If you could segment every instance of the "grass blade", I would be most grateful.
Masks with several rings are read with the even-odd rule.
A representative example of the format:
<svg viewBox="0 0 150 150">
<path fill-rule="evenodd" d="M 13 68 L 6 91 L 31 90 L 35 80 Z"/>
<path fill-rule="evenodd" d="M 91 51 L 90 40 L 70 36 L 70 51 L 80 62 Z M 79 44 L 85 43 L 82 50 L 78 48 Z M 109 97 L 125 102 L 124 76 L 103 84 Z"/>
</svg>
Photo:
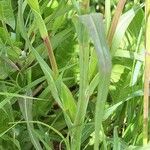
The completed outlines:
<svg viewBox="0 0 150 150">
<path fill-rule="evenodd" d="M 44 24 L 44 20 L 43 20 L 41 15 L 40 12 L 38 0 L 35 0 L 34 2 L 31 0 L 27 0 L 28 3 L 32 9 L 34 13 L 37 25 L 38 25 L 41 36 L 48 51 L 50 61 L 52 68 L 52 69 L 57 77 L 58 73 L 58 69 L 57 65 L 53 51 L 51 42 L 49 38 L 45 23 Z"/>
<path fill-rule="evenodd" d="M 88 75 L 89 57 L 89 47 L 87 31 L 85 27 L 76 19 L 74 22 L 78 36 L 79 46 L 80 44 L 80 50 L 79 54 L 80 58 L 80 82 L 79 97 L 77 107 L 77 111 L 74 123 L 74 129 L 72 132 L 72 138 L 71 149 L 78 150 L 80 149 L 81 145 L 81 139 L 82 131 L 84 123 L 85 115 L 86 115 L 86 111 L 89 99 L 88 90 Z"/>
<path fill-rule="evenodd" d="M 110 56 L 108 47 L 106 43 L 105 35 L 105 31 L 103 21 L 103 16 L 99 14 L 91 14 L 89 15 L 84 15 L 80 17 L 81 21 L 85 24 L 89 32 L 91 38 L 94 44 L 95 49 L 96 49 L 99 66 L 100 83 L 99 84 L 98 91 L 98 95 L 96 104 L 95 121 L 95 137 L 94 150 L 98 150 L 99 148 L 99 136 L 100 128 L 102 124 L 102 121 L 104 112 L 105 102 L 107 97 L 110 79 L 111 71 L 111 58 Z"/>
<path fill-rule="evenodd" d="M 113 18 L 112 23 L 109 30 L 108 35 L 107 39 L 108 37 L 108 43 L 111 48 L 112 41 L 116 30 L 116 29 L 119 19 L 121 15 L 123 9 L 126 2 L 126 0 L 119 0 L 118 4 L 116 8 L 115 13 Z"/>
<path fill-rule="evenodd" d="M 66 108 L 65 107 L 62 102 L 62 98 L 60 94 L 59 93 L 58 89 L 56 85 L 56 83 L 54 79 L 54 75 L 52 71 L 48 65 L 39 54 L 34 48 L 31 44 L 27 35 L 26 29 L 23 23 L 23 15 L 21 10 L 20 9 L 19 16 L 19 20 L 20 30 L 22 34 L 22 35 L 26 42 L 29 47 L 30 50 L 32 51 L 40 65 L 42 70 L 44 73 L 50 88 L 51 92 L 52 95 L 55 100 L 58 104 L 59 106 L 63 111 L 65 118 L 66 119 L 68 123 L 67 125 L 71 124 L 71 120 L 70 118 L 72 117 L 70 113 L 70 112 L 73 112 L 73 110 L 71 110 L 71 107 Z M 65 99 L 66 103 L 71 103 L 74 108 L 74 112 L 75 110 L 76 105 L 74 101 L 73 100 L 75 99 L 71 98 L 73 99 Z M 62 91 L 68 93 L 68 91 L 69 89 L 64 85 L 61 87 L 63 88 Z M 65 109 L 68 109 L 69 108 L 69 113 L 67 113 Z M 63 84 L 65 83 L 61 83 Z M 70 114 L 70 117 L 69 115 Z"/>
<path fill-rule="evenodd" d="M 129 25 L 135 16 L 138 11 L 139 10 L 144 6 L 142 5 L 138 5 L 134 7 L 125 13 L 121 16 L 117 26 L 115 30 L 117 31 L 114 33 L 114 35 L 111 47 L 111 52 L 112 56 L 114 56 L 116 51 L 119 47 L 122 39 Z"/>
</svg>

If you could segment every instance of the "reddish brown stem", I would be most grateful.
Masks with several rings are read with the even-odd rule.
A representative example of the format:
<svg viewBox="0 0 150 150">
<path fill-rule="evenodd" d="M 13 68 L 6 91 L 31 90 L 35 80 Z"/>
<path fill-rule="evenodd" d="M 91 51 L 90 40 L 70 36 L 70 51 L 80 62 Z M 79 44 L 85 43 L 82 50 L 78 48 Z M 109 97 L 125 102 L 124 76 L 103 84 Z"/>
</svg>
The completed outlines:
<svg viewBox="0 0 150 150">
<path fill-rule="evenodd" d="M 116 29 L 118 22 L 123 10 L 124 6 L 126 2 L 126 0 L 120 0 L 118 3 L 117 7 L 116 8 L 114 16 L 112 22 L 111 26 L 109 30 L 108 35 L 107 37 L 109 46 L 111 47 L 112 42 Z"/>
<path fill-rule="evenodd" d="M 55 57 L 53 51 L 51 43 L 48 37 L 47 37 L 45 38 L 44 39 L 44 43 L 48 51 L 48 54 L 51 66 L 52 66 L 52 69 L 56 77 L 58 74 L 58 69 Z"/>
</svg>

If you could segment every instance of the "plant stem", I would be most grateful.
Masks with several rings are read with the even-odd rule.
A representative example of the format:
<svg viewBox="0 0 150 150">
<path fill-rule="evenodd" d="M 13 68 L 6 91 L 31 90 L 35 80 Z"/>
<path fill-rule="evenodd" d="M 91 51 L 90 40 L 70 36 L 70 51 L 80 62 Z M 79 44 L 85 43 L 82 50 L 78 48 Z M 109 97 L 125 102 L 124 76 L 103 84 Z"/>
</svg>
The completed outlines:
<svg viewBox="0 0 150 150">
<path fill-rule="evenodd" d="M 124 6 L 126 2 L 126 0 L 120 0 L 118 3 L 117 7 L 116 8 L 115 13 L 113 18 L 112 23 L 109 30 L 108 35 L 107 37 L 109 46 L 111 47 L 112 42 L 114 34 L 115 34 L 116 28 L 120 17 L 123 10 Z"/>
<path fill-rule="evenodd" d="M 53 51 L 50 39 L 49 38 L 48 32 L 44 21 L 41 14 L 38 0 L 35 0 L 34 2 L 31 0 L 27 0 L 27 2 L 31 8 L 34 14 L 36 21 L 37 24 L 40 32 L 41 37 L 43 40 L 46 47 L 48 51 L 48 54 L 50 62 L 52 69 L 54 72 L 55 77 L 59 76 L 58 75 L 58 69 L 55 57 Z"/>
<path fill-rule="evenodd" d="M 150 15 L 149 17 L 150 11 L 150 0 L 146 0 L 145 3 L 145 9 L 146 25 L 146 34 L 145 45 L 146 49 L 145 58 L 145 72 L 144 89 L 144 109 L 143 116 L 144 114 L 143 119 L 143 145 L 146 145 L 148 142 L 148 121 L 149 105 L 149 90 L 150 74 L 150 35 L 149 37 L 150 29 Z"/>
<path fill-rule="evenodd" d="M 80 84 L 79 99 L 78 104 L 76 117 L 74 123 L 74 128 L 72 140 L 71 149 L 76 150 L 80 150 L 81 140 L 82 132 L 85 116 L 88 103 L 89 98 L 87 90 L 88 84 L 88 69 L 89 53 L 89 49 L 86 45 L 88 44 L 84 45 L 81 45 L 80 50 Z"/>
<path fill-rule="evenodd" d="M 105 104 L 107 97 L 108 91 L 109 79 L 103 76 L 107 76 L 107 74 L 102 74 L 104 75 L 100 77 L 101 81 L 98 87 L 98 93 L 96 105 L 95 120 L 95 137 L 94 146 L 94 150 L 99 150 L 100 132 L 100 130 L 102 126 L 102 121 L 105 108 Z"/>
<path fill-rule="evenodd" d="M 78 38 L 80 47 L 79 55 L 80 61 L 80 82 L 79 97 L 77 109 L 77 111 L 74 123 L 74 128 L 72 132 L 71 150 L 80 150 L 81 148 L 81 142 L 82 132 L 84 124 L 84 121 L 86 113 L 88 103 L 89 99 L 88 88 L 89 81 L 88 83 L 88 78 L 89 60 L 89 44 L 87 31 L 85 27 L 80 23 L 78 21 L 77 25 L 78 24 L 76 29 L 78 34 Z M 82 15 L 88 12 L 89 8 L 89 0 L 83 0 L 80 7 Z"/>
<path fill-rule="evenodd" d="M 51 43 L 48 36 L 42 40 L 44 40 L 44 43 L 48 51 L 48 54 L 51 66 L 52 66 L 52 70 L 54 71 L 55 76 L 59 76 L 57 75 L 59 74 L 57 65 L 55 57 L 53 51 Z"/>
<path fill-rule="evenodd" d="M 106 29 L 106 33 L 108 33 L 110 25 L 111 19 L 111 4 L 110 0 L 105 0 L 105 8 L 106 6 L 105 11 L 105 21 Z"/>
</svg>

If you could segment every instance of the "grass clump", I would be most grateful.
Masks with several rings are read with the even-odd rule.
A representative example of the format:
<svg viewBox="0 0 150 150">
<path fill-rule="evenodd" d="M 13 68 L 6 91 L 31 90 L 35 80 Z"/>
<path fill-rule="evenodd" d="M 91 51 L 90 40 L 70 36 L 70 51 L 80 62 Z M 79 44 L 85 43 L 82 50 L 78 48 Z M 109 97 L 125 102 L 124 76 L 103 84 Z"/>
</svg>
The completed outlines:
<svg viewBox="0 0 150 150">
<path fill-rule="evenodd" d="M 38 0 L 0 0 L 0 7 L 0 96 L 0 149 L 5 150 L 30 150 L 34 149 L 39 150 L 92 150 L 111 150 L 146 149 L 150 149 L 148 132 L 149 124 L 149 111 L 148 107 L 149 91 L 149 6 L 149 0 L 145 2 L 138 0 L 131 1 L 113 0 L 102 0 L 101 2 L 96 0 L 59 0 L 44 1 Z"/>
</svg>

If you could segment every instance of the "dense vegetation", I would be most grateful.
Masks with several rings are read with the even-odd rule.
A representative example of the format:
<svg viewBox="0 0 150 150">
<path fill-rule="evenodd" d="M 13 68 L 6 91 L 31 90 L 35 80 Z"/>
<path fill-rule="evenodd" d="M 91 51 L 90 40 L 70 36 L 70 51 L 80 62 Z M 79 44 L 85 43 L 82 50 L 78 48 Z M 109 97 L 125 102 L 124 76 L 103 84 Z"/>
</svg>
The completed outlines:
<svg viewBox="0 0 150 150">
<path fill-rule="evenodd" d="M 150 149 L 148 142 L 148 85 L 150 72 L 149 65 L 150 65 L 149 54 L 145 49 L 150 50 L 150 44 L 148 33 L 150 33 L 150 20 L 149 15 L 150 5 L 150 1 L 132 0 L 38 0 L 0 0 L 0 104 L 0 150 L 81 150 L 128 150 L 139 149 L 146 150 Z M 144 96 L 144 106 L 143 103 L 143 94 Z M 147 54 L 145 59 L 144 54 Z"/>
</svg>

